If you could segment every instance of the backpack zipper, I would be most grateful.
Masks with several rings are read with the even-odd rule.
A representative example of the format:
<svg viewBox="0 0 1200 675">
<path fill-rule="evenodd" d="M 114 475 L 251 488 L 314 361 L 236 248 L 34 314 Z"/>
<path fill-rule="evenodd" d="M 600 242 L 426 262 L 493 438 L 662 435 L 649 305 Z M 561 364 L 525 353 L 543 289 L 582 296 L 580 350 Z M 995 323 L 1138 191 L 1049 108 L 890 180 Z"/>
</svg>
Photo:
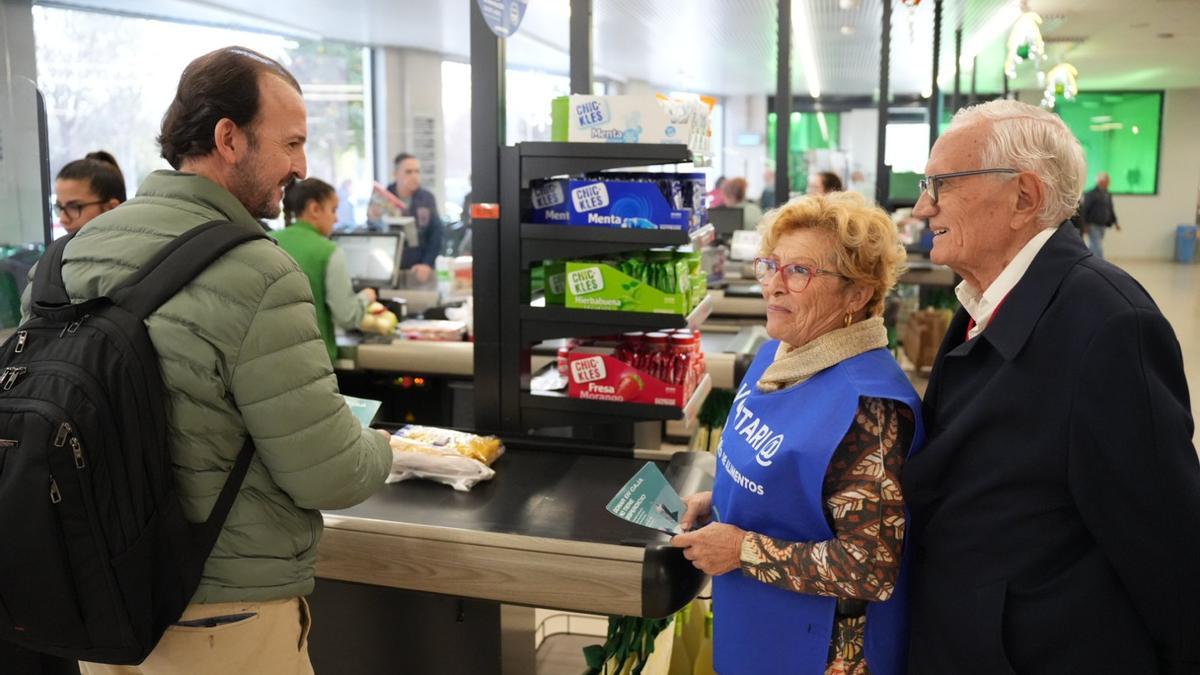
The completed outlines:
<svg viewBox="0 0 1200 675">
<path fill-rule="evenodd" d="M 56 447 L 64 447 L 66 440 L 72 429 L 71 425 L 67 422 L 63 422 L 60 426 L 55 438 L 54 445 Z"/>
<path fill-rule="evenodd" d="M 67 334 L 74 334 L 85 321 L 90 318 L 90 314 L 87 314 L 82 317 L 74 322 L 68 325 L 67 330 Z"/>
<path fill-rule="evenodd" d="M 81 443 L 77 437 L 72 437 L 70 441 L 71 448 L 75 461 L 76 469 L 83 469 L 85 466 L 85 461 L 83 455 Z"/>
<path fill-rule="evenodd" d="M 11 390 L 19 378 L 28 371 L 28 367 L 6 367 L 0 377 L 0 382 L 5 391 Z"/>
<path fill-rule="evenodd" d="M 53 476 L 51 476 L 50 483 L 50 499 L 52 503 L 57 504 L 62 501 L 62 494 L 56 481 Z"/>
<path fill-rule="evenodd" d="M 15 353 L 20 353 L 24 351 L 28 336 L 28 330 L 21 330 L 17 332 L 17 340 L 15 348 Z"/>
</svg>

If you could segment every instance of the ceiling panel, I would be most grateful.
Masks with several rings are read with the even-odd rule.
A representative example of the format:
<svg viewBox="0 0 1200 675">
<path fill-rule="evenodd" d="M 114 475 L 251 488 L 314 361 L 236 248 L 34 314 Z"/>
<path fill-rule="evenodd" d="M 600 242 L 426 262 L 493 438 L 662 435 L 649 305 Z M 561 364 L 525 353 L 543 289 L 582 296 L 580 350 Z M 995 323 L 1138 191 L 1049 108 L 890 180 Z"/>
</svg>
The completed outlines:
<svg viewBox="0 0 1200 675">
<path fill-rule="evenodd" d="M 772 93 L 775 89 L 776 0 L 594 0 L 594 61 L 596 73 L 626 80 L 644 80 L 662 89 L 680 89 L 724 95 Z M 1042 15 L 1052 61 L 1069 60 L 1079 68 L 1082 88 L 1163 88 L 1200 86 L 1200 3 L 1196 0 L 1025 0 L 1025 4 Z M 427 49 L 465 60 L 469 51 L 469 0 L 290 0 L 284 13 L 254 0 L 66 0 L 55 3 L 92 7 L 372 44 Z M 823 95 L 873 95 L 877 86 L 882 0 L 794 0 L 793 93 L 809 92 L 805 69 L 812 68 Z M 955 26 L 963 26 L 963 52 L 969 57 L 976 54 L 977 86 L 981 92 L 999 91 L 1008 24 L 1019 14 L 1020 0 L 945 0 L 941 41 L 944 88 L 951 87 Z M 893 10 L 891 63 L 892 93 L 923 93 L 930 85 L 933 0 L 921 0 L 914 10 L 897 1 Z M 570 0 L 530 0 L 525 23 L 507 47 L 511 64 L 565 73 Z M 1036 87 L 1034 69 L 1025 66 L 1014 86 Z M 969 89 L 971 73 L 965 72 L 961 87 Z"/>
</svg>

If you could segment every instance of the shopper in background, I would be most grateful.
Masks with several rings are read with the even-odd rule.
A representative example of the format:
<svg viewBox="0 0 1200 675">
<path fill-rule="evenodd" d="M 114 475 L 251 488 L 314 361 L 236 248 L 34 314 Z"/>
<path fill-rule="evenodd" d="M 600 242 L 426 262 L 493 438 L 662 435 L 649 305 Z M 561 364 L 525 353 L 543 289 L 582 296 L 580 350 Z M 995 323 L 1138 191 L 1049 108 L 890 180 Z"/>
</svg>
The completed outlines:
<svg viewBox="0 0 1200 675">
<path fill-rule="evenodd" d="M 316 178 L 307 178 L 289 185 L 284 193 L 283 208 L 286 226 L 283 230 L 273 233 L 281 248 L 292 256 L 308 279 L 312 291 L 318 328 L 331 361 L 336 361 L 337 351 L 335 325 L 344 329 L 356 329 L 360 326 L 368 305 L 376 300 L 375 290 L 367 288 L 355 295 L 347 266 L 344 252 L 329 239 L 337 220 L 339 198 L 332 186 Z"/>
<path fill-rule="evenodd" d="M 721 187 L 721 191 L 724 198 L 723 206 L 729 208 L 741 208 L 743 212 L 743 229 L 756 229 L 763 217 L 762 209 L 756 204 L 747 200 L 746 195 L 748 184 L 744 177 L 735 177 L 725 180 Z"/>
<path fill-rule="evenodd" d="M 196 523 L 205 521 L 248 434 L 256 444 L 255 456 L 188 608 L 139 667 L 81 664 L 87 674 L 145 674 L 312 673 L 306 646 L 310 620 L 304 596 L 312 591 L 323 509 L 347 508 L 380 489 L 391 466 L 391 452 L 385 434 L 362 428 L 341 397 L 315 319 L 309 281 L 291 258 L 273 243 L 259 240 L 234 248 L 150 316 L 146 326 L 160 360 L 169 405 L 168 447 L 185 516 Z M 306 111 L 297 80 L 277 62 L 245 48 L 229 47 L 199 57 L 185 68 L 158 137 L 163 156 L 176 171 L 155 171 L 143 182 L 134 200 L 91 221 L 64 250 L 63 277 L 71 298 L 99 297 L 111 292 L 172 239 L 203 223 L 223 219 L 257 233 L 257 218 L 277 218 L 284 185 L 305 174 Z"/>
<path fill-rule="evenodd" d="M 697 568 L 713 576 L 715 669 L 723 675 L 777 675 L 797 673 L 903 673 L 907 636 L 904 548 L 906 514 L 898 477 L 906 458 L 920 448 L 923 436 L 919 397 L 890 353 L 882 314 L 885 297 L 894 286 L 905 256 L 889 216 L 854 192 L 799 198 L 766 215 L 760 256 L 753 265 L 767 302 L 767 332 L 774 340 L 763 346 L 739 387 L 717 451 L 719 466 L 713 491 L 689 496 L 681 534 L 671 540 Z"/>
<path fill-rule="evenodd" d="M 775 182 L 776 177 L 774 169 L 769 168 L 764 171 L 764 187 L 759 200 L 761 209 L 770 209 L 776 207 Z"/>
<path fill-rule="evenodd" d="M 955 315 L 934 364 L 925 399 L 928 445 L 904 467 L 904 488 L 913 516 L 914 550 L 910 673 L 1200 673 L 1200 578 L 1194 571 L 1200 552 L 1200 467 L 1192 442 L 1193 426 L 1180 348 L 1171 327 L 1142 287 L 1126 273 L 1089 253 L 1067 220 L 1075 208 L 1085 177 L 1083 153 L 1071 131 L 1057 115 L 1025 103 L 997 100 L 960 111 L 933 147 L 914 216 L 928 219 L 935 234 L 931 260 L 949 266 L 964 279 L 956 291 L 964 307 Z"/>
<path fill-rule="evenodd" d="M 716 180 L 713 189 L 708 193 L 709 201 L 709 208 L 726 206 L 725 199 L 723 191 L 723 187 L 726 180 L 725 176 L 719 176 Z"/>
<path fill-rule="evenodd" d="M 65 165 L 56 176 L 54 210 L 67 234 L 74 234 L 88 222 L 100 214 L 111 210 L 126 201 L 126 189 L 123 175 L 114 157 L 106 151 L 97 151 L 88 154 L 82 159 L 72 161 Z"/>
<path fill-rule="evenodd" d="M 810 175 L 807 187 L 807 193 L 817 195 L 843 191 L 844 189 L 843 184 L 840 178 L 836 173 L 828 171 L 825 171 Z"/>
<path fill-rule="evenodd" d="M 1113 206 L 1112 197 L 1108 190 L 1110 179 L 1108 172 L 1100 172 L 1097 176 L 1096 183 L 1092 190 L 1085 193 L 1081 210 L 1081 215 L 1086 228 L 1087 238 L 1090 250 L 1098 257 L 1103 258 L 1103 241 L 1107 228 L 1114 227 L 1119 231 L 1120 227 Z"/>
<path fill-rule="evenodd" d="M 394 158 L 395 181 L 386 188 L 405 204 L 405 214 L 416 218 L 419 242 L 406 242 L 402 256 L 401 267 L 410 270 L 418 284 L 425 284 L 433 281 L 433 269 L 437 256 L 441 254 L 444 234 L 444 226 L 439 215 L 436 198 L 431 192 L 421 187 L 420 161 L 414 156 L 403 151 Z"/>
</svg>

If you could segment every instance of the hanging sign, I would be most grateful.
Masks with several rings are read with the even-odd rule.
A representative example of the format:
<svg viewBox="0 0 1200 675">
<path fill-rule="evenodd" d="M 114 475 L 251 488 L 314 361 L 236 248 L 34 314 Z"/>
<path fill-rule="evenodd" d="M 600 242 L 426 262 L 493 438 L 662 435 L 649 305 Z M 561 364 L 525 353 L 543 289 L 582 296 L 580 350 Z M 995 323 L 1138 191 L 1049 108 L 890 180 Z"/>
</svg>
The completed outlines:
<svg viewBox="0 0 1200 675">
<path fill-rule="evenodd" d="M 475 0 L 485 22 L 495 35 L 500 38 L 506 38 L 516 33 L 522 20 L 529 0 Z"/>
</svg>

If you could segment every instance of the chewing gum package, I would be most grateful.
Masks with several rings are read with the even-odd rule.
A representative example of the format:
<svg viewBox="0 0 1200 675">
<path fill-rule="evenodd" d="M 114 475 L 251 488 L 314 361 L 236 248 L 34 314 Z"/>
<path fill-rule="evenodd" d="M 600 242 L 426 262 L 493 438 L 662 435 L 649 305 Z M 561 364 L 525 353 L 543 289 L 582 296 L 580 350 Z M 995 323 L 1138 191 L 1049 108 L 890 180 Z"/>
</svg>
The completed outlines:
<svg viewBox="0 0 1200 675">
<path fill-rule="evenodd" d="M 673 174 L 645 174 L 656 178 L 633 178 L 626 174 L 624 180 L 611 178 L 607 175 L 595 178 L 569 180 L 569 225 L 596 226 L 617 228 L 691 230 L 692 226 L 692 210 L 683 207 L 682 187 Z"/>
<path fill-rule="evenodd" d="M 527 222 L 538 224 L 556 224 L 567 225 L 570 219 L 567 197 L 568 189 L 568 181 L 564 179 L 546 179 L 532 182 L 530 189 L 530 210 Z"/>
</svg>

